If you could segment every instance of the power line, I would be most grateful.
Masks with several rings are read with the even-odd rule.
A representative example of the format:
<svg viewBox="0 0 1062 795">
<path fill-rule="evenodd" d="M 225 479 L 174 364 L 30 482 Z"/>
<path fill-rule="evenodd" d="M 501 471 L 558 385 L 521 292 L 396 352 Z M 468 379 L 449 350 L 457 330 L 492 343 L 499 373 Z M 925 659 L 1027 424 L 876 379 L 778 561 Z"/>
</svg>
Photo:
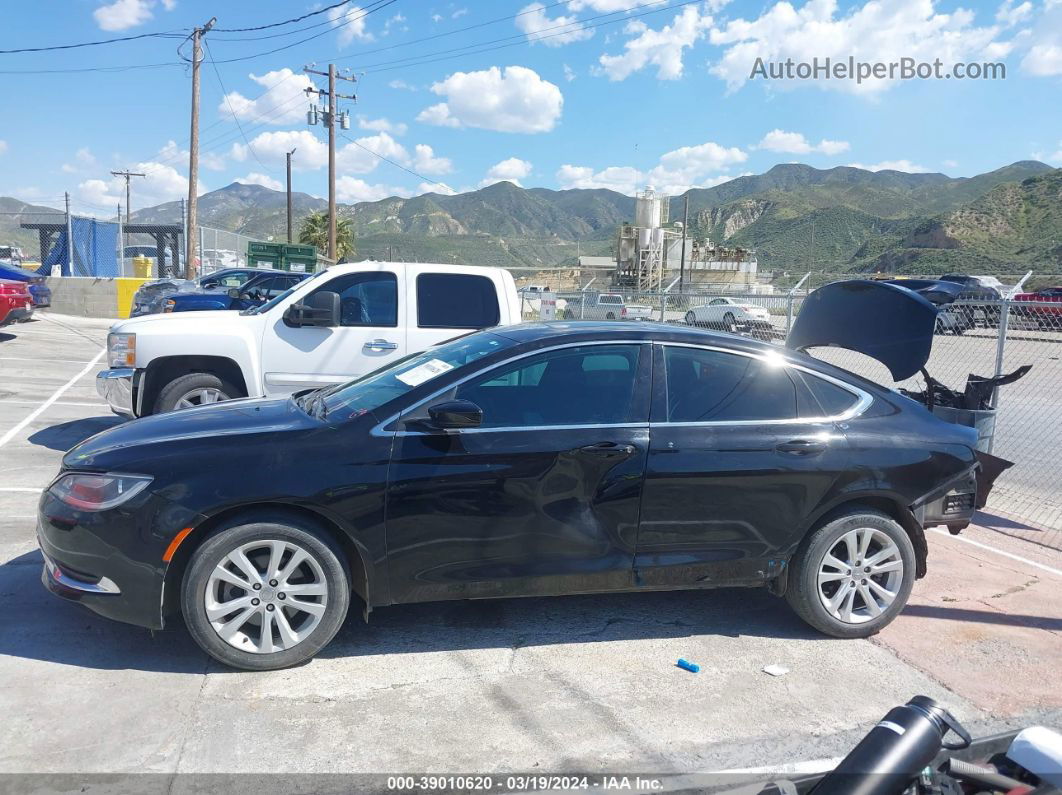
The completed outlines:
<svg viewBox="0 0 1062 795">
<path fill-rule="evenodd" d="M 13 74 L 32 75 L 100 72 L 109 73 L 122 72 L 139 69 L 147 69 L 172 66 L 181 66 L 181 62 L 159 62 L 148 64 L 137 64 L 94 67 L 84 67 L 49 69 L 30 69 L 0 70 L 0 74 Z"/>
<path fill-rule="evenodd" d="M 180 38 L 183 34 L 176 32 L 156 32 L 116 38 L 71 44 L 41 47 L 0 50 L 0 54 L 9 54 L 43 52 L 72 49 L 117 43 L 149 38 Z"/>
<path fill-rule="evenodd" d="M 341 0 L 341 1 L 315 11 L 310 12 L 301 16 L 279 22 L 254 27 L 231 29 L 224 29 L 218 28 L 214 32 L 222 33 L 251 32 L 273 28 L 302 21 L 303 20 L 332 10 L 348 4 L 352 0 Z"/>
<path fill-rule="evenodd" d="M 271 170 L 263 163 L 255 151 L 253 146 L 244 131 L 241 123 L 231 104 L 227 90 L 224 84 L 209 46 L 204 41 L 203 45 L 216 77 L 221 88 L 224 100 L 241 135 L 249 150 L 261 167 L 267 171 Z"/>
<path fill-rule="evenodd" d="M 351 143 L 378 158 L 414 176 L 427 183 L 442 186 L 453 193 L 453 188 L 445 183 L 440 181 L 431 179 L 365 146 L 358 141 L 345 134 L 341 133 L 342 137 L 346 139 Z"/>
</svg>

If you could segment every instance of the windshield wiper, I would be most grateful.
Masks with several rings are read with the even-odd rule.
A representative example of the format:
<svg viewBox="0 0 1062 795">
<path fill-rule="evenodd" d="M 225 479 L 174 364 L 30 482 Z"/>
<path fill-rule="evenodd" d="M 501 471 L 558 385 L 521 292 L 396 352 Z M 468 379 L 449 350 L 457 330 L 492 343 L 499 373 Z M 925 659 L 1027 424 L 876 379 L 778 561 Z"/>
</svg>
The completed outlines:
<svg viewBox="0 0 1062 795">
<path fill-rule="evenodd" d="M 324 389 L 322 388 L 311 392 L 300 397 L 297 401 L 298 405 L 308 414 L 318 419 L 324 419 L 327 415 L 327 408 L 325 401 Z"/>
</svg>

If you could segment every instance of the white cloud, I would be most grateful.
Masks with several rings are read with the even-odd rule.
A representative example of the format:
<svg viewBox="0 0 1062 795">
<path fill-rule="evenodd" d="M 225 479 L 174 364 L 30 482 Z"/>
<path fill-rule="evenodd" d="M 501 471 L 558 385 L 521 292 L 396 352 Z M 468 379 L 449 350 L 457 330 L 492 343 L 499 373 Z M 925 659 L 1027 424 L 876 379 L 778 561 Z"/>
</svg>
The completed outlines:
<svg viewBox="0 0 1062 795">
<path fill-rule="evenodd" d="M 851 147 L 848 142 L 823 139 L 816 145 L 811 144 L 803 134 L 775 129 L 765 135 L 756 148 L 770 151 L 797 154 L 822 153 L 828 155 L 833 155 L 847 150 Z"/>
<path fill-rule="evenodd" d="M 330 9 L 327 15 L 333 27 L 339 29 L 338 42 L 341 47 L 345 46 L 356 40 L 368 42 L 374 40 L 374 35 L 366 30 L 366 20 L 367 12 L 357 6 L 350 6 Z"/>
<path fill-rule="evenodd" d="M 1030 27 L 1018 34 L 1015 38 L 1022 38 L 1022 43 L 1028 47 L 1021 63 L 1022 70 L 1034 76 L 1051 77 L 1062 75 L 1062 0 L 1045 0 L 1042 13 Z"/>
<path fill-rule="evenodd" d="M 239 178 L 234 181 L 244 184 L 251 185 L 257 185 L 278 191 L 284 189 L 284 185 L 280 181 L 258 172 L 252 172 L 244 177 Z"/>
<path fill-rule="evenodd" d="M 169 140 L 159 151 L 157 157 L 160 162 L 171 165 L 175 163 L 187 163 L 189 159 L 189 150 L 179 148 L 175 141 Z M 226 169 L 226 164 L 224 156 L 216 152 L 200 151 L 200 165 L 208 170 L 219 171 Z"/>
<path fill-rule="evenodd" d="M 441 175 L 453 172 L 453 164 L 449 158 L 436 156 L 431 146 L 424 144 L 417 144 L 414 148 L 414 155 L 412 163 L 413 170 L 429 175 Z"/>
<path fill-rule="evenodd" d="M 892 0 L 888 2 L 866 2 L 847 12 L 840 11 L 837 0 L 806 0 L 801 7 L 789 2 L 775 2 L 758 17 L 731 19 L 724 27 L 711 29 L 710 43 L 724 48 L 723 56 L 709 70 L 726 81 L 730 90 L 737 90 L 748 81 L 757 57 L 766 64 L 776 62 L 811 63 L 815 58 L 847 61 L 850 55 L 858 62 L 894 62 L 901 55 L 922 62 L 932 62 L 938 58 L 945 64 L 969 61 L 986 56 L 1000 31 L 998 26 L 975 26 L 973 12 L 959 7 L 950 13 L 937 12 L 933 0 Z M 860 83 L 851 79 L 764 80 L 758 77 L 755 81 L 774 88 L 806 86 L 867 95 L 886 90 L 896 84 L 898 79 L 868 79 Z"/>
<path fill-rule="evenodd" d="M 431 15 L 431 17 L 432 21 L 436 23 L 441 22 L 443 19 L 442 15 L 438 14 L 439 13 L 435 13 Z"/>
<path fill-rule="evenodd" d="M 943 164 L 946 168 L 955 169 L 960 164 L 956 161 L 951 159 L 943 160 Z"/>
<path fill-rule="evenodd" d="M 503 70 L 493 66 L 486 70 L 470 72 L 455 72 L 445 79 L 432 85 L 432 92 L 447 100 L 427 108 L 418 115 L 417 120 L 425 123 L 455 127 L 466 126 L 505 132 L 528 133 L 546 132 L 553 129 L 561 114 L 564 97 L 557 86 L 541 78 L 534 70 L 520 66 L 508 66 Z"/>
<path fill-rule="evenodd" d="M 906 159 L 901 159 L 897 160 L 888 160 L 869 165 L 858 163 L 852 163 L 848 164 L 850 167 L 873 171 L 891 170 L 912 173 L 928 173 L 930 169 L 912 162 Z"/>
<path fill-rule="evenodd" d="M 407 197 L 412 194 L 409 190 L 401 187 L 378 184 L 371 184 L 361 179 L 348 176 L 341 176 L 336 179 L 336 192 L 338 200 L 346 202 L 367 202 L 376 201 L 394 196 Z"/>
<path fill-rule="evenodd" d="M 567 82 L 573 82 L 576 78 L 576 74 L 574 70 L 567 64 L 563 64 L 563 71 L 564 77 Z"/>
<path fill-rule="evenodd" d="M 8 149 L 8 143 L 4 140 L 0 140 L 0 154 L 6 153 Z"/>
<path fill-rule="evenodd" d="M 188 191 L 188 181 L 185 174 L 168 165 L 153 161 L 144 161 L 133 164 L 130 170 L 144 173 L 146 177 L 136 179 L 132 185 L 132 198 L 133 210 L 186 198 Z M 116 207 L 120 203 L 125 208 L 125 180 L 121 177 L 112 177 L 108 179 L 90 179 L 79 183 L 74 193 L 75 197 L 84 202 L 105 207 Z M 203 181 L 198 180 L 199 196 L 209 190 Z"/>
<path fill-rule="evenodd" d="M 408 31 L 408 27 L 403 24 L 407 21 L 405 16 L 399 13 L 388 19 L 384 25 L 383 31 L 383 35 L 388 35 L 391 31 L 392 27 L 401 26 L 401 31 Z"/>
<path fill-rule="evenodd" d="M 1035 76 L 1053 76 L 1062 74 L 1062 46 L 1047 44 L 1038 44 L 1031 47 L 1022 61 L 1022 68 Z"/>
<path fill-rule="evenodd" d="M 360 129 L 378 132 L 386 132 L 401 136 L 406 134 L 408 129 L 407 124 L 392 122 L 385 118 L 373 119 L 369 119 L 363 115 L 357 115 L 358 126 Z"/>
<path fill-rule="evenodd" d="M 248 74 L 249 79 L 265 89 L 264 93 L 252 99 L 234 91 L 226 95 L 219 104 L 218 111 L 224 118 L 231 118 L 233 114 L 239 119 L 265 122 L 273 124 L 290 124 L 303 118 L 309 101 L 303 90 L 312 85 L 308 76 L 285 67 L 262 75 Z"/>
<path fill-rule="evenodd" d="M 177 4 L 177 0 L 162 0 L 162 5 L 166 11 L 172 11 L 176 8 Z"/>
<path fill-rule="evenodd" d="M 83 147 L 78 149 L 72 162 L 62 164 L 61 169 L 64 173 L 78 173 L 84 170 L 95 168 L 97 165 L 97 161 L 95 157 L 87 147 Z M 4 152 L 3 142 L 0 142 L 0 153 Z"/>
<path fill-rule="evenodd" d="M 530 162 L 514 157 L 510 157 L 491 166 L 488 170 L 484 179 L 480 181 L 479 188 L 501 181 L 509 181 L 517 185 L 521 185 L 521 180 L 529 176 L 533 168 Z"/>
<path fill-rule="evenodd" d="M 417 91 L 416 87 L 411 85 L 405 81 L 400 79 L 394 79 L 389 82 L 388 86 L 393 89 L 400 90 Z"/>
<path fill-rule="evenodd" d="M 1015 6 L 1016 0 L 1004 0 L 997 11 L 996 18 L 999 22 L 1009 27 L 1016 25 L 1029 19 L 1033 12 L 1033 4 L 1027 0 Z"/>
<path fill-rule="evenodd" d="M 410 165 L 410 158 L 407 150 L 385 131 L 375 135 L 358 138 L 356 143 L 348 143 L 337 151 L 337 169 L 341 172 L 351 172 L 361 174 L 369 173 L 377 168 L 381 161 L 378 155 L 405 165 Z"/>
<path fill-rule="evenodd" d="M 594 31 L 581 25 L 575 16 L 560 16 L 550 19 L 546 13 L 544 3 L 535 2 L 523 8 L 515 18 L 516 27 L 525 34 L 530 43 L 540 42 L 549 47 L 558 47 L 575 42 L 588 39 L 594 35 Z"/>
<path fill-rule="evenodd" d="M 256 136 L 250 143 L 258 157 L 264 161 L 271 161 L 279 165 L 285 161 L 285 154 L 293 149 L 297 150 L 292 159 L 293 170 L 303 171 L 320 169 L 327 164 L 327 146 L 308 130 L 265 131 Z M 242 162 L 251 156 L 247 145 L 241 143 L 233 144 L 231 155 L 235 160 Z"/>
<path fill-rule="evenodd" d="M 463 7 L 456 10 L 451 14 L 451 19 L 457 19 L 468 14 L 469 10 Z"/>
<path fill-rule="evenodd" d="M 653 30 L 640 20 L 636 19 L 627 23 L 625 32 L 634 36 L 625 42 L 623 54 L 617 55 L 602 54 L 599 59 L 601 71 L 612 81 L 620 81 L 645 67 L 656 66 L 658 79 L 675 80 L 683 75 L 683 51 L 706 35 L 712 24 L 712 16 L 702 14 L 697 6 L 687 6 L 668 24 L 657 30 Z"/>
<path fill-rule="evenodd" d="M 140 25 L 152 19 L 153 15 L 151 9 L 154 4 L 154 0 L 115 0 L 114 2 L 100 6 L 93 11 L 93 16 L 100 29 L 107 31 L 120 31 Z"/>
<path fill-rule="evenodd" d="M 724 147 L 712 141 L 700 145 L 682 147 L 663 154 L 655 167 L 645 172 L 629 166 L 614 166 L 598 171 L 586 166 L 564 165 L 556 172 L 556 178 L 561 188 L 606 188 L 630 195 L 649 184 L 661 192 L 674 195 L 695 187 L 707 187 L 733 179 L 728 174 L 718 173 L 747 160 L 748 154 L 736 147 Z"/>
<path fill-rule="evenodd" d="M 587 9 L 603 13 L 609 13 L 621 11 L 636 7 L 666 4 L 667 0 L 569 0 L 567 6 L 570 11 L 579 11 Z"/>
</svg>

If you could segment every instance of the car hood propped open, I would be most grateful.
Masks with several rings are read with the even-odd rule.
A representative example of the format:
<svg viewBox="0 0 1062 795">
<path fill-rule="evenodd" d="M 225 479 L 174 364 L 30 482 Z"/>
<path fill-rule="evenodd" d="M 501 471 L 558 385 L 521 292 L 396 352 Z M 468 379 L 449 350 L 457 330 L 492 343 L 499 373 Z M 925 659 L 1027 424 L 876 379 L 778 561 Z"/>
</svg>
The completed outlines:
<svg viewBox="0 0 1062 795">
<path fill-rule="evenodd" d="M 931 351 L 937 308 L 925 298 L 910 290 L 893 284 L 864 280 L 851 280 L 832 283 L 813 291 L 805 300 L 787 338 L 786 347 L 797 350 L 820 346 L 836 346 L 862 353 L 884 364 L 897 382 L 915 375 L 925 366 Z"/>
</svg>

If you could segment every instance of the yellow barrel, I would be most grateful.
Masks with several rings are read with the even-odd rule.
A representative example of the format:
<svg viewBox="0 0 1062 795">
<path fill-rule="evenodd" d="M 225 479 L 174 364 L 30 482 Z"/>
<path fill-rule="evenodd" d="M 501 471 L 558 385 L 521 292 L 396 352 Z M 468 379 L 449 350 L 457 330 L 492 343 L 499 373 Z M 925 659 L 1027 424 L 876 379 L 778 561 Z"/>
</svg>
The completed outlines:
<svg viewBox="0 0 1062 795">
<path fill-rule="evenodd" d="M 134 278 L 148 279 L 152 278 L 152 269 L 153 261 L 150 257 L 140 255 L 133 257 L 133 262 Z"/>
</svg>

